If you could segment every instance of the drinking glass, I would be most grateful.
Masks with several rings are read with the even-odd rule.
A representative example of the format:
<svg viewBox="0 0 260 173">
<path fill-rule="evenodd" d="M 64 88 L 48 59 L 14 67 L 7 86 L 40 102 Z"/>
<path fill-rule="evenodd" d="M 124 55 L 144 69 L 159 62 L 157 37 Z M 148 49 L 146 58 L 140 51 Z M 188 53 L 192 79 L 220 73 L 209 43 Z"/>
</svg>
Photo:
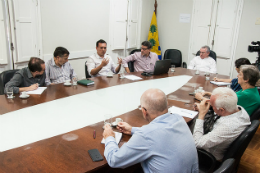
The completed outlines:
<svg viewBox="0 0 260 173">
<path fill-rule="evenodd" d="M 72 79 L 73 85 L 77 85 L 78 78 L 76 76 Z"/>
<path fill-rule="evenodd" d="M 107 114 L 105 115 L 104 116 L 104 127 L 106 124 L 110 124 L 111 127 L 111 120 L 112 116 L 108 114 Z"/>
<path fill-rule="evenodd" d="M 9 99 L 13 98 L 13 87 L 9 87 L 8 86 L 7 91 L 6 95 L 7 93 L 7 98 L 11 98 Z"/>
<path fill-rule="evenodd" d="M 208 72 L 206 72 L 206 76 L 205 74 L 206 78 L 206 80 L 210 80 L 210 73 Z"/>
<path fill-rule="evenodd" d="M 175 70 L 175 65 L 171 65 L 171 72 L 174 72 Z"/>
</svg>

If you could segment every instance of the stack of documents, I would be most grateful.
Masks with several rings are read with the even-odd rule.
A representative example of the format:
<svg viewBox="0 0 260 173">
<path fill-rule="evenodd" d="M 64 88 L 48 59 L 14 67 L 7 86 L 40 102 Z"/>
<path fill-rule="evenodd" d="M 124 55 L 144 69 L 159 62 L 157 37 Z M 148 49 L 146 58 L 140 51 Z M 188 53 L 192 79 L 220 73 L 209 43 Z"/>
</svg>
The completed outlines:
<svg viewBox="0 0 260 173">
<path fill-rule="evenodd" d="M 134 75 L 125 75 L 125 78 L 132 80 L 140 80 L 143 79 L 139 77 Z"/>
<path fill-rule="evenodd" d="M 28 94 L 38 94 L 38 95 L 42 94 L 42 92 L 48 87 L 38 87 L 36 90 L 30 91 L 25 92 Z"/>
<path fill-rule="evenodd" d="M 210 83 L 211 83 L 218 86 L 224 86 L 231 85 L 231 83 L 224 82 L 220 82 L 210 81 Z"/>
<path fill-rule="evenodd" d="M 119 144 L 120 141 L 122 137 L 122 133 L 116 132 L 114 132 L 115 134 L 116 143 Z M 105 139 L 103 138 L 101 142 L 103 144 L 105 144 Z"/>
<path fill-rule="evenodd" d="M 168 109 L 169 113 L 173 113 L 171 114 L 175 113 L 181 116 L 191 118 L 193 119 L 198 113 L 197 111 L 193 111 L 177 107 L 173 106 Z"/>
</svg>

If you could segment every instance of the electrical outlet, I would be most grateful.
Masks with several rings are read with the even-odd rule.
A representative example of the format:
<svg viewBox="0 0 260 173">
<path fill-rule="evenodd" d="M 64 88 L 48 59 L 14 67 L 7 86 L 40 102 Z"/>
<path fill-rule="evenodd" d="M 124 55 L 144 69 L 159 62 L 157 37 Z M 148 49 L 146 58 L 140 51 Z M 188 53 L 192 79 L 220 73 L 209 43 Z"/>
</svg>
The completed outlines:
<svg viewBox="0 0 260 173">
<path fill-rule="evenodd" d="M 260 25 L 260 18 L 257 18 L 255 25 Z"/>
</svg>

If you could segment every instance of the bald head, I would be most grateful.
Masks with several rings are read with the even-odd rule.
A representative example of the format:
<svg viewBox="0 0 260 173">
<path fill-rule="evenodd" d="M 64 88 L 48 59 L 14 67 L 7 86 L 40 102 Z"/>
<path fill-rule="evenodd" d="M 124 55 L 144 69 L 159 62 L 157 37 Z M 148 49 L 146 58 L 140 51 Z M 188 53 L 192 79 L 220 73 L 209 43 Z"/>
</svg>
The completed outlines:
<svg viewBox="0 0 260 173">
<path fill-rule="evenodd" d="M 166 96 L 163 91 L 162 91 L 159 89 L 147 89 L 149 90 L 145 91 L 141 97 L 141 106 L 147 110 L 150 114 L 159 114 L 166 111 L 167 109 L 167 100 Z"/>
</svg>

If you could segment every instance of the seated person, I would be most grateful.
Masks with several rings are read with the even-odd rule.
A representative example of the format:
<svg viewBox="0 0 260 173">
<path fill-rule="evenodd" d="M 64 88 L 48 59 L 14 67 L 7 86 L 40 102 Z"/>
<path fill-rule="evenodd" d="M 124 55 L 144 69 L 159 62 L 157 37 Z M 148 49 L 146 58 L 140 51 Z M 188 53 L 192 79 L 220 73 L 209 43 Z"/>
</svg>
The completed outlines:
<svg viewBox="0 0 260 173">
<path fill-rule="evenodd" d="M 45 81 L 47 85 L 58 83 L 63 83 L 67 80 L 72 80 L 72 78 L 76 77 L 76 74 L 74 70 L 71 66 L 69 62 L 68 63 L 69 51 L 65 48 L 61 47 L 57 47 L 54 52 L 54 58 L 50 59 L 46 64 L 46 79 Z"/>
<path fill-rule="evenodd" d="M 216 159 L 216 160 L 221 161 L 226 151 L 229 146 L 244 130 L 247 126 L 251 124 L 248 114 L 243 107 L 237 105 L 237 101 L 238 99 L 234 91 L 229 88 L 220 87 L 213 90 L 210 100 L 204 98 L 199 105 L 198 102 L 196 108 L 199 112 L 198 119 L 197 119 L 194 127 L 193 136 L 195 143 L 196 147 L 203 149 L 211 153 Z M 204 118 L 210 107 L 211 106 L 216 114 L 221 117 L 215 121 L 214 125 L 212 130 L 206 134 L 204 134 Z"/>
<path fill-rule="evenodd" d="M 237 104 L 243 107 L 247 112 L 250 116 L 260 105 L 260 97 L 256 86 L 255 85 L 259 78 L 259 72 L 258 68 L 252 65 L 243 65 L 241 66 L 240 67 L 238 76 L 238 82 L 242 88 L 243 89 L 237 92 L 236 91 L 237 98 L 238 96 L 238 100 Z M 202 99 L 204 95 L 211 95 L 211 93 L 210 92 L 207 92 L 203 93 L 197 93 L 195 96 L 196 99 L 200 100 Z"/>
<path fill-rule="evenodd" d="M 211 57 L 209 57 L 210 52 L 210 48 L 207 46 L 203 46 L 200 50 L 200 56 L 197 56 L 192 59 L 189 64 L 188 69 L 192 69 L 206 72 L 215 73 L 217 72 L 216 65 L 216 61 Z"/>
<path fill-rule="evenodd" d="M 232 90 L 234 90 L 236 92 L 241 90 L 242 89 L 240 85 L 239 83 L 238 85 L 238 78 L 230 79 L 224 79 L 216 78 L 215 76 L 214 81 L 221 82 L 226 82 L 231 83 L 231 86 L 230 86 Z M 235 61 L 235 65 L 237 73 L 239 73 L 239 69 L 241 65 L 251 65 L 250 61 L 246 58 L 240 58 Z"/>
<path fill-rule="evenodd" d="M 156 61 L 158 61 L 158 55 L 155 53 L 151 52 L 152 45 L 151 44 L 149 41 L 144 41 L 143 43 L 142 41 L 141 52 L 136 52 L 123 59 L 123 66 L 124 66 L 127 73 L 130 73 L 130 71 L 128 67 L 128 62 L 133 61 L 134 61 L 134 71 L 137 72 L 142 71 L 149 72 L 153 72 Z"/>
<path fill-rule="evenodd" d="M 198 162 L 197 153 L 193 138 L 187 125 L 183 118 L 177 114 L 172 114 L 168 113 L 167 100 L 165 93 L 158 89 L 150 89 L 145 91 L 140 100 L 143 117 L 150 123 L 141 127 L 133 127 L 125 122 L 120 122 L 117 127 L 121 132 L 132 136 L 129 141 L 119 148 L 115 139 L 115 135 L 110 126 L 106 123 L 103 135 L 105 142 L 105 150 L 104 154 L 110 167 L 117 168 L 125 168 L 140 162 L 144 172 L 180 172 L 185 173 L 198 172 Z"/>
<path fill-rule="evenodd" d="M 106 76 L 108 72 L 112 71 L 113 73 L 117 73 L 120 71 L 122 60 L 121 58 L 118 58 L 118 64 L 117 68 L 109 55 L 106 55 L 107 45 L 107 43 L 103 40 L 102 39 L 96 42 L 96 47 L 97 53 L 96 53 L 88 58 L 86 65 L 87 65 L 89 74 L 94 77 L 99 76 Z"/>
<path fill-rule="evenodd" d="M 33 57 L 29 60 L 28 67 L 23 68 L 15 73 L 11 80 L 5 85 L 5 93 L 7 92 L 8 88 L 12 87 L 13 89 L 13 93 L 17 93 L 25 91 L 30 91 L 35 90 L 40 86 L 45 86 L 45 77 L 46 79 L 45 70 L 45 63 L 42 59 L 35 57 Z"/>
</svg>

